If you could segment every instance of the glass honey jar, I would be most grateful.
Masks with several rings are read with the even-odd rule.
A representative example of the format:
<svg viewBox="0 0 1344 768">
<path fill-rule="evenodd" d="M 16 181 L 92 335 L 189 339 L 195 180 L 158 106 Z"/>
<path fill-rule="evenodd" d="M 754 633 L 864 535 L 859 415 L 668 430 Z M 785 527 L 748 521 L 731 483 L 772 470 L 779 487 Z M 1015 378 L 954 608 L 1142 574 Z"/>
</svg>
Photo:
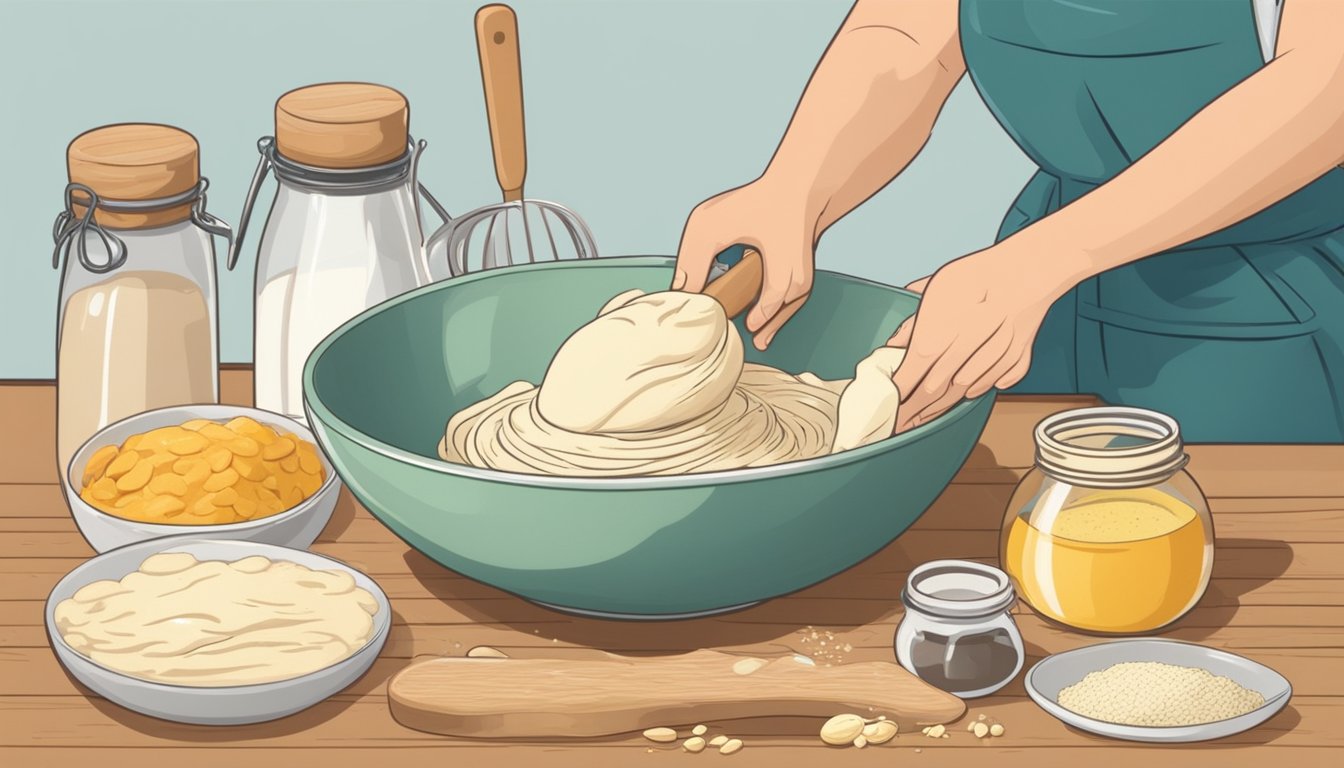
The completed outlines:
<svg viewBox="0 0 1344 768">
<path fill-rule="evenodd" d="M 1213 564 L 1214 525 L 1203 492 L 1185 468 L 1188 460 L 1176 421 L 1163 414 L 1137 408 L 1099 407 L 1067 411 L 1047 418 L 1035 428 L 1036 466 L 1019 482 L 1005 514 L 1000 541 L 1000 560 L 1018 596 L 1040 615 L 1073 628 L 1099 634 L 1138 634 L 1154 631 L 1177 620 L 1197 603 L 1207 587 Z"/>
</svg>

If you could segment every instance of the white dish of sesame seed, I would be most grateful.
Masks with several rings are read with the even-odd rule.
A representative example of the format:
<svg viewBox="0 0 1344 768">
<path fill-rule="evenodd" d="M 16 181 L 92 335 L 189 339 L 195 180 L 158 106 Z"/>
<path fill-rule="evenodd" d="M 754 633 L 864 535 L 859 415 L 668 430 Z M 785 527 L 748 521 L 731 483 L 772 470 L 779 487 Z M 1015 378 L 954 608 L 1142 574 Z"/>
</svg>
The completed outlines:
<svg viewBox="0 0 1344 768">
<path fill-rule="evenodd" d="M 1099 735 L 1134 741 L 1162 743 L 1196 742 L 1223 738 L 1261 725 L 1282 709 L 1292 696 L 1291 683 L 1276 671 L 1245 657 L 1192 643 L 1162 639 L 1125 639 L 1096 644 L 1050 656 L 1033 665 L 1024 679 L 1027 692 L 1038 705 L 1065 724 Z"/>
</svg>

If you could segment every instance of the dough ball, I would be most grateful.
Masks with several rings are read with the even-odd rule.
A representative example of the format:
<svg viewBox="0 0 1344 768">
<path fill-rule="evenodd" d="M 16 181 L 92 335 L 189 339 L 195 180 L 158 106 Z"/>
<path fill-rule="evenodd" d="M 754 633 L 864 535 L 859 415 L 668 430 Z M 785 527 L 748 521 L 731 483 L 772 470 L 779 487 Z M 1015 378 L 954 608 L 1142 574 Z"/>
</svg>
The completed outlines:
<svg viewBox="0 0 1344 768">
<path fill-rule="evenodd" d="M 631 291 L 620 295 L 604 306 L 598 318 L 576 331 L 557 352 L 540 386 L 536 407 L 547 422 L 567 431 L 587 434 L 640 432 L 672 428 L 719 408 L 731 395 L 744 367 L 744 352 L 741 339 L 717 301 L 706 295 L 672 291 L 647 294 Z"/>
</svg>

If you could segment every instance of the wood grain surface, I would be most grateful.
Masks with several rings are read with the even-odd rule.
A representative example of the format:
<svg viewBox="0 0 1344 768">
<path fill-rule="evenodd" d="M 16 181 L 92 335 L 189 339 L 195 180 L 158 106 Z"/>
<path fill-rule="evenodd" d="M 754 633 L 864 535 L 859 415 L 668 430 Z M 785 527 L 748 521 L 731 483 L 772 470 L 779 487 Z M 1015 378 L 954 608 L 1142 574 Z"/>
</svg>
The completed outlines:
<svg viewBox="0 0 1344 768">
<path fill-rule="evenodd" d="M 1197 608 L 1161 636 L 1203 643 L 1254 658 L 1288 676 L 1296 691 L 1290 705 L 1259 729 L 1213 743 L 1164 747 L 1114 742 L 1071 729 L 1043 712 L 1026 697 L 1020 678 L 995 696 L 968 702 L 967 716 L 952 726 L 949 739 L 928 739 L 916 731 L 903 733 L 887 744 L 863 749 L 825 747 L 817 737 L 817 718 L 767 718 L 707 724 L 710 735 L 724 733 L 745 740 L 737 755 L 694 754 L 632 736 L 560 741 L 489 741 L 442 736 L 405 728 L 390 716 L 387 681 L 415 659 L 460 656 L 479 644 L 524 654 L 591 660 L 597 654 L 677 654 L 704 648 L 742 654 L 810 653 L 810 632 L 832 633 L 834 642 L 852 647 L 838 663 L 892 660 L 891 639 L 901 615 L 900 589 L 911 566 L 936 557 L 962 557 L 994 563 L 1001 517 L 1014 483 L 1032 462 L 1031 427 L 1049 413 L 1090 402 L 1085 398 L 1001 397 L 982 439 L 956 480 L 909 532 L 861 564 L 816 586 L 748 610 L 720 617 L 652 624 L 587 620 L 554 613 L 448 571 L 407 547 L 346 495 L 314 549 L 350 563 L 374 576 L 393 602 L 394 625 L 382 655 L 369 672 L 348 689 L 311 709 L 272 723 L 225 729 L 178 725 L 134 714 L 88 692 L 68 677 L 52 655 L 42 624 L 43 600 L 59 578 L 92 554 L 68 516 L 54 471 L 54 391 L 44 383 L 0 383 L 0 420 L 9 439 L 0 448 L 0 766 L 33 766 L 249 766 L 619 766 L 723 760 L 741 766 L 881 765 L 964 766 L 983 761 L 994 766 L 1141 765 L 1147 768 L 1292 764 L 1293 768 L 1336 765 L 1344 744 L 1344 544 L 1344 446 L 1191 446 L 1191 470 L 1211 500 L 1218 542 L 1212 584 Z M 1015 612 L 1032 663 L 1047 654 L 1091 644 L 1098 639 L 1062 629 L 1019 607 Z M 245 404 L 251 399 L 249 371 L 232 367 L 221 375 L 224 401 Z M 1006 725 L 1005 736 L 981 741 L 965 731 L 965 723 L 982 715 Z"/>
</svg>

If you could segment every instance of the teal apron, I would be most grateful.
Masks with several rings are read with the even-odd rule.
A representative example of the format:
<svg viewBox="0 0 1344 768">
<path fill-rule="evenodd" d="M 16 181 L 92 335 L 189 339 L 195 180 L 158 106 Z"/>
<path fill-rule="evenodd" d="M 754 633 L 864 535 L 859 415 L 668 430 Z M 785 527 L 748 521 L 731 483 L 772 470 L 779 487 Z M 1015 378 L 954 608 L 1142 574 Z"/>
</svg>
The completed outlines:
<svg viewBox="0 0 1344 768">
<path fill-rule="evenodd" d="M 1035 343 L 1030 373 L 1010 392 L 1091 393 L 1112 404 L 1151 408 L 1176 417 L 1190 442 L 1344 442 L 1344 169 L 1336 168 L 1277 205 L 1208 236 L 1083 282 L 1051 308 Z M 991 112 L 1039 169 L 1017 198 L 998 234 L 1000 240 L 1086 194 L 1153 148 L 1203 107 L 1264 65 L 1250 0 L 961 0 L 961 42 L 970 77 Z"/>
</svg>

